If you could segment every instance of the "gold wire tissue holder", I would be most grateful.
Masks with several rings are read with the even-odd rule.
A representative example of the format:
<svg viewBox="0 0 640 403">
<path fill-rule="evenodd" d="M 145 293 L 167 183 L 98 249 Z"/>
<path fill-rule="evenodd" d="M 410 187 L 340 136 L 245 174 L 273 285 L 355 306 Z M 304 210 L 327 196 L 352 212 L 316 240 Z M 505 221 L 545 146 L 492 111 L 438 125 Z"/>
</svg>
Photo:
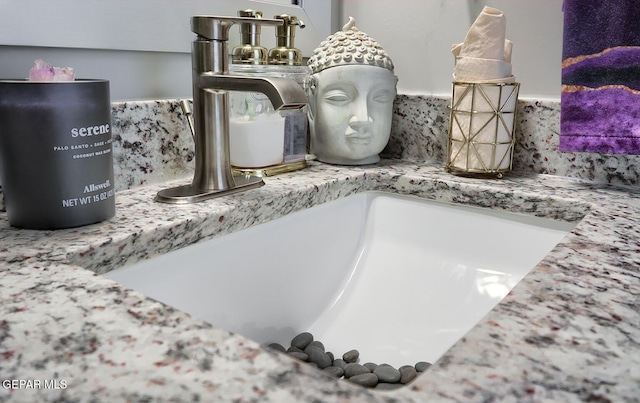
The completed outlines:
<svg viewBox="0 0 640 403">
<path fill-rule="evenodd" d="M 501 178 L 503 173 L 512 170 L 513 152 L 515 144 L 515 115 L 520 83 L 487 83 L 453 82 L 452 102 L 450 108 L 449 137 L 448 144 L 446 170 L 452 173 L 474 176 L 485 176 Z"/>
</svg>

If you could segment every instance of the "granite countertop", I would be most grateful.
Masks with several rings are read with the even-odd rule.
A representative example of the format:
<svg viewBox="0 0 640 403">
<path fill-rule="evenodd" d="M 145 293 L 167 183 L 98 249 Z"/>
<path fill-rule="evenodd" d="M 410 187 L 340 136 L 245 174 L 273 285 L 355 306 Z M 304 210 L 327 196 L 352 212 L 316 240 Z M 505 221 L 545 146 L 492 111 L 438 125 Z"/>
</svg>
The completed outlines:
<svg viewBox="0 0 640 403">
<path fill-rule="evenodd" d="M 511 173 L 500 179 L 474 179 L 447 174 L 441 166 L 386 159 L 376 166 L 338 167 L 314 162 L 305 170 L 265 179 L 265 187 L 192 205 L 178 206 L 155 203 L 152 196 L 167 184 L 153 184 L 117 192 L 117 216 L 106 222 L 74 229 L 51 231 L 18 230 L 10 228 L 3 212 L 0 217 L 0 401 L 39 401 L 125 401 L 350 402 L 489 401 L 637 401 L 640 391 L 640 207 L 637 190 L 548 175 Z M 162 304 L 100 276 L 109 270 L 208 238 L 253 225 L 319 203 L 366 190 L 382 190 L 440 200 L 579 222 L 573 231 L 486 317 L 425 373 L 408 386 L 392 391 L 373 391 L 333 379 L 308 366 Z M 48 388 L 8 388 L 7 380 L 49 381 Z M 187 183 L 189 178 L 173 180 L 169 185 Z"/>
</svg>

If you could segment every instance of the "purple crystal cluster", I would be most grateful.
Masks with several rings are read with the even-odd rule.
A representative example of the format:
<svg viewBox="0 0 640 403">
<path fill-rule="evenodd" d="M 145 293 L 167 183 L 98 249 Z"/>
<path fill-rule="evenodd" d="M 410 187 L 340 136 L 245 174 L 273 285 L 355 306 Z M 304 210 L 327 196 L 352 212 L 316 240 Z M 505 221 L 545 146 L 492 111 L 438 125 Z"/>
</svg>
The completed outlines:
<svg viewBox="0 0 640 403">
<path fill-rule="evenodd" d="M 74 81 L 75 77 L 74 69 L 70 67 L 54 67 L 42 59 L 37 59 L 29 72 L 29 81 Z"/>
</svg>

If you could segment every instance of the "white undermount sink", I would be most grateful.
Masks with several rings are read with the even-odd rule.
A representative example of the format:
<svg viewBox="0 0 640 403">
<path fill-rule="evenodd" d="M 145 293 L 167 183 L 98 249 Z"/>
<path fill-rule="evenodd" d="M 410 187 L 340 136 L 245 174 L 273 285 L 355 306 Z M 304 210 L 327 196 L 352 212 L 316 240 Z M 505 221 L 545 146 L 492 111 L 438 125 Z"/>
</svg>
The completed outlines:
<svg viewBox="0 0 640 403">
<path fill-rule="evenodd" d="M 262 343 L 277 342 L 287 346 L 293 336 L 302 331 L 309 331 L 337 356 L 353 348 L 360 350 L 361 361 L 385 362 L 397 366 L 423 361 L 434 362 L 496 305 L 576 224 L 470 207 L 459 206 L 381 192 L 365 192 L 327 203 L 234 233 L 210 240 L 108 273 L 105 276 L 220 327 Z"/>
</svg>

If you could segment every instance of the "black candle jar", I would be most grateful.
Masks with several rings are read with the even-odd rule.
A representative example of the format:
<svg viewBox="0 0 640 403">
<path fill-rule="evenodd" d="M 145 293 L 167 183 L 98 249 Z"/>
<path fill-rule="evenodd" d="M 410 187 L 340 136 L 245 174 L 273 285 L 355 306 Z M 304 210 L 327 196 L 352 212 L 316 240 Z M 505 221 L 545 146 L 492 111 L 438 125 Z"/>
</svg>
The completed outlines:
<svg viewBox="0 0 640 403">
<path fill-rule="evenodd" d="M 115 216 L 115 192 L 114 187 L 109 80 L 88 80 L 37 82 L 22 80 L 0 80 L 0 183 L 3 190 L 6 210 L 10 225 L 21 228 L 40 229 L 54 229 L 74 227 L 98 222 Z"/>
</svg>

